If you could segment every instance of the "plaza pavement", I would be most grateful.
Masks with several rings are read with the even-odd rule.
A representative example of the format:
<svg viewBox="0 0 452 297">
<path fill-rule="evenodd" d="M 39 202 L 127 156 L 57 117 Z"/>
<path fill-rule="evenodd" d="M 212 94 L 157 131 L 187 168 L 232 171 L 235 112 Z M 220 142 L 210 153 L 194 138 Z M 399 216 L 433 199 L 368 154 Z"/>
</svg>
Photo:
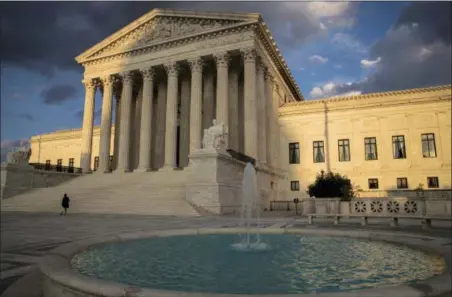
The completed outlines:
<svg viewBox="0 0 452 297">
<path fill-rule="evenodd" d="M 219 228 L 236 227 L 239 218 L 233 217 L 204 216 L 198 217 L 155 216 L 117 215 L 70 214 L 65 217 L 55 213 L 39 213 L 1 212 L 1 256 L 0 279 L 0 291 L 1 297 L 40 297 L 39 276 L 37 272 L 37 266 L 42 256 L 59 245 L 73 241 L 113 234 L 125 233 L 137 231 L 210 227 Z M 399 227 L 389 228 L 389 220 L 381 219 L 370 220 L 368 226 L 364 227 L 360 226 L 359 219 L 342 219 L 340 225 L 334 226 L 331 219 L 316 219 L 314 225 L 307 225 L 307 218 L 296 217 L 290 212 L 268 212 L 263 214 L 261 221 L 262 227 L 341 228 L 362 228 L 380 230 L 391 230 L 395 232 L 404 232 L 449 238 L 452 242 L 451 222 L 433 223 L 433 229 L 425 230 L 420 227 L 420 222 L 415 220 L 399 220 Z"/>
</svg>

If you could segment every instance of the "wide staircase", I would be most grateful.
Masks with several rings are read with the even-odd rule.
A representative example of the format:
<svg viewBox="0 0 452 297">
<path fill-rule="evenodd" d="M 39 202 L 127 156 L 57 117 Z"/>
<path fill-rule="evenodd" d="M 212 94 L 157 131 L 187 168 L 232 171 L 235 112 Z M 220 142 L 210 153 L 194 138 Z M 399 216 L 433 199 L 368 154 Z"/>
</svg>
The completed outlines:
<svg viewBox="0 0 452 297">
<path fill-rule="evenodd" d="M 154 172 L 119 174 L 115 173 L 109 174 L 99 174 L 95 173 L 79 177 L 54 187 L 36 189 L 1 201 L 1 211 L 48 212 L 60 213 L 62 209 L 61 203 L 62 195 L 66 192 L 71 199 L 69 213 L 118 214 L 153 215 L 194 216 L 200 215 L 185 199 L 185 185 L 186 172 L 179 170 L 167 172 Z"/>
</svg>

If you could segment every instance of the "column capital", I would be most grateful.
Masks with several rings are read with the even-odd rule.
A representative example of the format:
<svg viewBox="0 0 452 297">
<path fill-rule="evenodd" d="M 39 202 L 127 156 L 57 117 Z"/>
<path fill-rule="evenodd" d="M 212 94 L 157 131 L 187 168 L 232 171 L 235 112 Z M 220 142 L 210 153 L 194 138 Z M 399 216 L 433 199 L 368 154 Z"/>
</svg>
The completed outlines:
<svg viewBox="0 0 452 297">
<path fill-rule="evenodd" d="M 133 75 L 131 71 L 124 71 L 126 72 L 122 72 L 117 75 L 122 79 L 124 85 L 125 83 L 129 84 L 133 82 Z"/>
<path fill-rule="evenodd" d="M 204 59 L 200 57 L 196 57 L 198 58 L 195 58 L 187 60 L 187 61 L 192 72 L 202 72 L 205 65 L 204 60 Z"/>
<path fill-rule="evenodd" d="M 171 61 L 164 64 L 163 65 L 168 76 L 177 76 L 180 68 L 177 62 L 175 62 Z"/>
<path fill-rule="evenodd" d="M 119 83 L 117 81 L 114 85 L 113 90 L 113 94 L 117 101 L 120 101 L 122 90 L 122 85 Z"/>
<path fill-rule="evenodd" d="M 148 80 L 153 80 L 155 75 L 155 69 L 153 67 L 149 67 L 147 68 L 143 68 L 139 70 L 142 75 L 144 81 Z"/>
<path fill-rule="evenodd" d="M 97 82 L 93 79 L 83 79 L 82 82 L 83 85 L 85 86 L 86 90 L 94 90 L 97 86 Z"/>
<path fill-rule="evenodd" d="M 239 50 L 245 63 L 250 62 L 255 62 L 257 57 L 257 52 L 255 48 L 243 48 Z"/>
<path fill-rule="evenodd" d="M 274 79 L 273 75 L 270 71 L 268 67 L 267 66 L 264 72 L 264 79 L 268 81 L 269 83 L 273 84 L 273 79 Z"/>
<path fill-rule="evenodd" d="M 213 54 L 214 59 L 216 63 L 217 67 L 227 67 L 229 64 L 231 60 L 229 54 L 226 52 L 219 52 L 221 53 L 217 53 Z"/>
<path fill-rule="evenodd" d="M 111 75 L 106 75 L 106 76 L 99 78 L 101 84 L 105 87 L 110 86 L 114 84 L 116 79 Z"/>
<path fill-rule="evenodd" d="M 259 59 L 256 64 L 258 73 L 260 72 L 265 78 L 265 73 L 266 73 L 268 68 L 267 67 L 265 63 L 260 59 Z"/>
</svg>

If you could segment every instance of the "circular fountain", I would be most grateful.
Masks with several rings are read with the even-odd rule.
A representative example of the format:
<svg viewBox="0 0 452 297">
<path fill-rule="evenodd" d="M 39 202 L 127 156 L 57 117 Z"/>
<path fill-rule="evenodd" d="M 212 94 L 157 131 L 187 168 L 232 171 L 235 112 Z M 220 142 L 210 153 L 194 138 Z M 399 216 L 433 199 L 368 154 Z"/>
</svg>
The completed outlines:
<svg viewBox="0 0 452 297">
<path fill-rule="evenodd" d="M 450 260 L 450 250 L 441 238 L 410 235 L 400 233 L 329 229 L 266 228 L 260 229 L 259 199 L 254 168 L 249 163 L 244 172 L 242 195 L 241 217 L 237 228 L 172 230 L 134 233 L 87 240 L 62 246 L 47 256 L 41 267 L 44 277 L 44 297 L 84 296 L 175 296 L 199 297 L 216 296 L 253 296 L 269 294 L 273 296 L 360 296 L 424 296 L 423 287 L 436 294 L 451 290 L 449 269 L 440 255 Z"/>
</svg>

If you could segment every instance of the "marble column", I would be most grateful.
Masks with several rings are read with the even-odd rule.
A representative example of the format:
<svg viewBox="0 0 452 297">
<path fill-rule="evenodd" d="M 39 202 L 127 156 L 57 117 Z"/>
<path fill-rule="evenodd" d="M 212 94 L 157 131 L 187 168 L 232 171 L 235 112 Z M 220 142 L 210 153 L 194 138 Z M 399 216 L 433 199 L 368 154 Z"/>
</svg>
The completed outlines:
<svg viewBox="0 0 452 297">
<path fill-rule="evenodd" d="M 165 143 L 165 150 L 164 165 L 163 170 L 172 170 L 177 167 L 176 160 L 177 128 L 178 87 L 178 77 L 179 67 L 176 62 L 171 62 L 164 65 L 168 77 L 167 88 L 166 122 Z"/>
<path fill-rule="evenodd" d="M 130 161 L 130 169 L 133 170 L 137 168 L 138 164 L 139 151 L 141 119 L 141 108 L 143 93 L 142 85 L 138 82 L 133 84 L 131 114 L 131 118 L 130 133 L 131 137 L 130 142 L 130 151 L 129 155 Z"/>
<path fill-rule="evenodd" d="M 114 140 L 114 155 L 113 166 L 111 166 L 115 169 L 117 168 L 119 152 L 120 122 L 120 115 L 121 117 L 120 106 L 121 106 L 120 97 L 121 90 L 117 84 L 114 89 L 114 97 L 116 98 L 115 103 L 115 109 Z"/>
<path fill-rule="evenodd" d="M 188 160 L 190 137 L 190 87 L 191 83 L 189 75 L 185 75 L 181 80 L 181 110 L 180 117 L 180 136 L 179 147 L 180 145 L 179 154 L 179 167 L 183 168 L 187 166 L 189 159 Z"/>
<path fill-rule="evenodd" d="M 229 87 L 228 85 L 229 93 L 229 105 L 228 103 L 229 115 L 228 138 L 229 148 L 239 152 L 239 73 L 237 68 L 231 67 L 229 75 Z"/>
<path fill-rule="evenodd" d="M 140 139 L 139 154 L 139 160 L 138 171 L 146 172 L 151 170 L 151 161 L 152 121 L 153 96 L 154 80 L 154 69 L 150 68 L 139 70 L 142 74 L 143 78 L 143 91 L 141 111 Z"/>
<path fill-rule="evenodd" d="M 244 139 L 244 153 L 249 156 L 256 159 L 258 158 L 257 133 L 257 117 L 256 94 L 256 51 L 252 47 L 247 49 L 241 49 L 241 53 L 244 61 Z"/>
<path fill-rule="evenodd" d="M 241 74 L 239 78 L 238 93 L 239 102 L 238 107 L 238 123 L 239 121 L 238 138 L 239 142 L 238 143 L 239 152 L 243 153 L 245 152 L 244 145 L 244 92 L 244 83 L 243 74 Z"/>
<path fill-rule="evenodd" d="M 274 127 L 275 137 L 273 142 L 274 160 L 274 167 L 280 169 L 281 167 L 281 159 L 280 150 L 281 136 L 279 123 L 278 119 L 279 105 L 280 105 L 278 92 L 279 92 L 277 83 L 275 79 L 274 78 L 271 80 L 272 84 L 272 101 L 273 113 L 275 117 L 275 121 L 273 123 Z"/>
<path fill-rule="evenodd" d="M 193 153 L 196 149 L 201 149 L 203 135 L 202 134 L 202 79 L 203 61 L 201 57 L 196 59 L 190 60 L 188 61 L 191 71 L 191 81 L 190 116 L 190 141 L 189 154 Z"/>
<path fill-rule="evenodd" d="M 217 123 L 223 123 L 227 128 L 229 125 L 229 119 L 228 110 L 229 112 L 228 103 L 229 99 L 228 90 L 228 78 L 229 66 L 230 58 L 227 52 L 220 53 L 214 54 L 214 58 L 216 63 L 217 73 L 216 98 L 216 117 Z"/>
<path fill-rule="evenodd" d="M 215 117 L 215 96 L 214 79 L 214 75 L 210 72 L 203 75 L 204 82 L 203 89 L 203 105 L 202 109 L 203 125 L 202 131 L 212 126 L 212 121 Z"/>
<path fill-rule="evenodd" d="M 264 74 L 266 70 L 266 66 L 260 60 L 257 65 L 257 99 L 258 125 L 258 159 L 261 164 L 267 164 L 267 136 L 266 125 L 267 119 L 265 91 L 265 87 Z"/>
<path fill-rule="evenodd" d="M 83 173 L 87 173 L 91 172 L 91 166 L 92 144 L 93 135 L 94 115 L 95 102 L 96 84 L 93 80 L 87 80 L 83 82 L 85 89 L 85 97 L 84 112 L 82 128 L 82 135 L 81 150 L 80 165 L 82 169 Z"/>
<path fill-rule="evenodd" d="M 99 164 L 98 173 L 105 173 L 110 172 L 110 168 L 109 164 L 110 154 L 111 135 L 112 113 L 113 87 L 114 79 L 111 75 L 101 78 L 103 86 L 102 110 L 101 121 L 100 133 L 99 152 Z"/>
<path fill-rule="evenodd" d="M 273 166 L 274 164 L 274 156 L 275 152 L 274 143 L 276 137 L 275 128 L 274 121 L 275 123 L 276 117 L 274 111 L 272 100 L 273 95 L 272 84 L 272 75 L 267 68 L 264 74 L 264 88 L 266 112 L 266 129 L 267 135 L 266 140 L 267 154 L 266 159 L 268 165 Z"/>
<path fill-rule="evenodd" d="M 157 108 L 158 112 L 157 117 L 156 142 L 156 156 L 155 169 L 159 169 L 159 168 L 163 167 L 164 163 L 165 153 L 164 155 L 165 150 L 166 118 L 166 111 L 167 85 L 166 81 L 161 81 L 158 85 L 157 95 L 158 97 Z"/>
<path fill-rule="evenodd" d="M 130 137 L 131 112 L 132 98 L 132 77 L 131 72 L 120 73 L 123 81 L 122 95 L 121 98 L 121 112 L 119 146 L 119 155 L 117 171 L 120 172 L 129 172 L 130 170 Z"/>
</svg>

